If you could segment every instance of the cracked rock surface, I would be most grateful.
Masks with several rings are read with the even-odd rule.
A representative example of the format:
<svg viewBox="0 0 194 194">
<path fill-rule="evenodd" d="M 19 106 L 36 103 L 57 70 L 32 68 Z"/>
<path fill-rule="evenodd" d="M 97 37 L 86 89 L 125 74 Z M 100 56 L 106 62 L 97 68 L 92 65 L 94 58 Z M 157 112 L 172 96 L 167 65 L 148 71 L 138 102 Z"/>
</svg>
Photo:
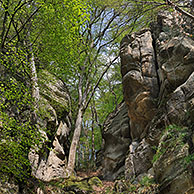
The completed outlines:
<svg viewBox="0 0 194 194">
<path fill-rule="evenodd" d="M 130 120 L 130 124 L 132 141 L 138 141 L 141 139 L 140 136 L 145 133 L 147 125 L 156 113 L 156 100 L 158 96 L 159 89 L 155 61 L 155 56 L 153 46 L 153 42 L 152 35 L 149 29 L 145 29 L 137 33 L 133 33 L 132 35 L 128 35 L 122 40 L 121 45 L 121 50 L 120 54 L 121 58 L 121 70 L 123 78 L 123 85 L 124 95 L 125 101 L 128 106 L 128 113 Z"/>
<path fill-rule="evenodd" d="M 194 92 L 194 41 L 191 37 L 186 36 L 186 32 L 180 31 L 180 27 L 176 22 L 175 18 L 168 12 L 159 13 L 157 22 L 153 23 L 150 29 L 144 29 L 124 37 L 121 43 L 120 58 L 121 56 L 121 70 L 123 82 L 124 98 L 128 108 L 128 115 L 130 119 L 130 132 L 132 140 L 129 147 L 129 151 L 125 163 L 125 175 L 126 179 L 137 178 L 143 175 L 147 175 L 151 172 L 157 183 L 160 184 L 160 194 L 166 193 L 170 194 L 181 193 L 192 193 L 194 189 L 194 182 L 193 178 L 194 172 L 194 164 L 192 160 L 188 160 L 194 153 L 194 119 Z M 187 160 L 187 165 L 185 165 L 185 160 Z"/>
</svg>

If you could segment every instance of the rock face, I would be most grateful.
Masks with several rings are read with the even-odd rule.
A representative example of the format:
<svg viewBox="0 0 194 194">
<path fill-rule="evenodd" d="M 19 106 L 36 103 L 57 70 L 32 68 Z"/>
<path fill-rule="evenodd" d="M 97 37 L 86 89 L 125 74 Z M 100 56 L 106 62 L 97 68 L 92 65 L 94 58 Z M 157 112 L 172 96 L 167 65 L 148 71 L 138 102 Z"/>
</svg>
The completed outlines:
<svg viewBox="0 0 194 194">
<path fill-rule="evenodd" d="M 194 153 L 194 129 L 193 125 L 194 111 L 194 40 L 183 30 L 179 30 L 180 28 L 176 22 L 175 18 L 166 11 L 158 15 L 158 21 L 152 24 L 150 29 L 141 30 L 140 32 L 125 36 L 121 43 L 121 49 L 120 53 L 121 59 L 121 71 L 123 79 L 124 98 L 128 108 L 128 113 L 130 120 L 130 130 L 132 141 L 129 147 L 129 153 L 126 158 L 125 167 L 125 173 L 127 180 L 152 171 L 155 178 L 156 182 L 160 184 L 160 193 L 166 193 L 170 194 L 181 193 L 192 193 L 194 189 L 194 182 L 193 178 L 194 170 L 192 157 Z"/>
<path fill-rule="evenodd" d="M 130 145 L 130 151 L 127 157 L 126 156 L 125 167 L 125 178 L 128 179 L 137 176 L 146 172 L 152 167 L 152 163 L 151 163 L 154 153 L 154 152 L 151 146 L 143 139 L 140 143 L 134 142 Z"/>
<path fill-rule="evenodd" d="M 123 78 L 123 85 L 124 95 L 125 101 L 128 106 L 128 113 L 130 120 L 130 129 L 132 140 L 130 147 L 130 152 L 126 160 L 126 169 L 125 173 L 127 178 L 133 177 L 145 172 L 152 166 L 151 161 L 154 154 L 153 150 L 148 143 L 147 144 L 144 138 L 147 131 L 147 127 L 149 123 L 156 114 L 157 99 L 159 92 L 159 82 L 157 72 L 157 67 L 155 53 L 153 45 L 152 33 L 149 29 L 145 29 L 137 33 L 131 35 L 127 35 L 121 42 L 121 50 L 120 54 L 121 58 L 121 71 Z"/>
<path fill-rule="evenodd" d="M 155 114 L 156 110 L 156 106 L 155 99 L 157 98 L 159 89 L 158 84 L 156 69 L 154 52 L 153 45 L 152 35 L 149 29 L 145 29 L 136 34 L 128 35 L 122 40 L 121 45 L 121 51 L 120 53 L 122 66 L 121 67 L 121 71 L 123 78 L 123 85 L 124 95 L 125 101 L 128 106 L 128 113 L 130 120 L 131 136 L 133 141 L 138 141 L 141 135 L 145 132 L 148 122 L 152 119 Z"/>
<path fill-rule="evenodd" d="M 66 177 L 65 169 L 67 162 L 67 157 L 68 143 L 67 145 L 70 128 L 69 114 L 68 111 L 69 96 L 65 86 L 63 82 L 59 80 L 54 76 L 45 71 L 41 73 L 40 84 L 40 89 L 41 97 L 40 102 L 41 118 L 38 123 L 47 131 L 41 131 L 42 135 L 45 139 L 42 148 L 32 149 L 29 154 L 29 158 L 31 162 L 32 166 L 32 174 L 37 178 L 44 181 L 50 181 L 57 178 L 62 178 Z"/>
<path fill-rule="evenodd" d="M 120 174 L 124 173 L 124 167 L 125 157 L 128 150 L 129 145 L 131 141 L 130 135 L 129 120 L 128 116 L 127 115 L 127 107 L 125 103 L 122 103 L 114 113 L 110 114 L 105 123 L 104 128 L 104 132 L 103 137 L 105 141 L 105 143 L 103 152 L 102 167 L 103 171 L 102 169 L 103 178 L 109 180 L 113 180 L 117 178 Z"/>
<path fill-rule="evenodd" d="M 186 134 L 188 130 L 188 128 L 180 128 L 176 126 L 169 126 L 162 137 L 161 137 L 157 152 L 153 160 L 153 168 L 155 173 L 155 177 L 156 181 L 160 183 L 161 187 L 161 192 L 159 192 L 163 194 L 168 193 L 174 194 L 179 193 L 189 193 L 194 190 L 193 189 L 194 183 L 193 173 L 191 168 L 192 162 L 191 165 L 188 157 L 189 155 L 189 145 L 187 141 L 187 143 L 183 143 L 183 138 Z"/>
</svg>

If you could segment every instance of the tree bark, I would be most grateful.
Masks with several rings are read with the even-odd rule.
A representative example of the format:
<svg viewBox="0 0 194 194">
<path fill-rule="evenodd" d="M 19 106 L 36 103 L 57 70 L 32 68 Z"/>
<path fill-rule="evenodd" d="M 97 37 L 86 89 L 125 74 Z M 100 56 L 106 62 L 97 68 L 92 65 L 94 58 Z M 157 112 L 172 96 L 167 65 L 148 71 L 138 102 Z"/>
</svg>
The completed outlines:
<svg viewBox="0 0 194 194">
<path fill-rule="evenodd" d="M 77 147 L 79 142 L 79 140 L 81 133 L 82 125 L 83 115 L 83 111 L 81 107 L 79 107 L 79 108 L 76 120 L 75 128 L 73 136 L 71 145 L 69 154 L 68 163 L 68 170 L 70 174 L 68 175 L 71 175 L 73 173 L 75 164 L 76 152 Z"/>
<path fill-rule="evenodd" d="M 38 81 L 36 69 L 34 55 L 31 50 L 30 68 L 31 70 L 31 78 L 32 92 L 32 96 L 34 99 L 35 103 L 35 107 L 37 110 L 38 106 L 38 102 L 40 97 L 39 96 L 39 92 Z"/>
<path fill-rule="evenodd" d="M 95 147 L 94 140 L 95 142 L 94 131 L 94 122 L 95 120 L 94 109 L 91 105 L 92 119 L 92 154 L 91 158 L 92 162 L 92 167 L 96 168 L 95 167 Z"/>
<path fill-rule="evenodd" d="M 193 20 L 194 20 L 194 15 L 193 15 L 190 13 L 182 9 L 171 1 L 172 0 L 163 0 L 166 1 L 167 5 L 174 7 L 174 9 L 186 16 Z"/>
<path fill-rule="evenodd" d="M 36 70 L 34 54 L 33 53 L 32 47 L 30 47 L 29 59 L 29 63 L 31 75 L 31 79 L 32 93 L 32 97 L 34 101 L 33 104 L 34 105 L 33 109 L 34 109 L 32 113 L 32 120 L 33 124 L 36 124 L 37 123 L 37 119 L 38 105 L 40 97 L 38 83 L 38 79 Z"/>
</svg>

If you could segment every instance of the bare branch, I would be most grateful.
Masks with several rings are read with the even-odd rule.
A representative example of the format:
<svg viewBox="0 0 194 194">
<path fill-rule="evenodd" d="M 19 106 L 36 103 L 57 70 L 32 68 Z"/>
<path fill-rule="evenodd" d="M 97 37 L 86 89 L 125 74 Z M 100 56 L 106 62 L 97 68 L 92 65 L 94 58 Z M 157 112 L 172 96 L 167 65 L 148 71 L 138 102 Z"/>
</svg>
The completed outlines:
<svg viewBox="0 0 194 194">
<path fill-rule="evenodd" d="M 3 27 L 1 35 L 1 47 L 3 50 L 4 44 L 3 42 L 5 33 L 7 20 L 8 16 L 8 12 L 9 0 L 6 5 L 3 5 L 5 9 L 5 12 L 3 22 Z"/>
<path fill-rule="evenodd" d="M 168 5 L 174 7 L 174 9 L 178 11 L 188 17 L 192 19 L 193 21 L 194 19 L 194 15 L 193 15 L 186 11 L 182 9 L 171 1 L 169 0 L 164 0 L 167 4 Z"/>
<path fill-rule="evenodd" d="M 91 100 L 94 95 L 94 93 L 95 93 L 97 88 L 101 81 L 103 77 L 108 70 L 119 57 L 119 55 L 115 57 L 109 64 L 103 72 L 99 78 L 93 89 L 89 98 L 87 101 L 85 106 L 84 107 L 83 112 L 85 112 L 85 111 L 88 107 Z"/>
</svg>

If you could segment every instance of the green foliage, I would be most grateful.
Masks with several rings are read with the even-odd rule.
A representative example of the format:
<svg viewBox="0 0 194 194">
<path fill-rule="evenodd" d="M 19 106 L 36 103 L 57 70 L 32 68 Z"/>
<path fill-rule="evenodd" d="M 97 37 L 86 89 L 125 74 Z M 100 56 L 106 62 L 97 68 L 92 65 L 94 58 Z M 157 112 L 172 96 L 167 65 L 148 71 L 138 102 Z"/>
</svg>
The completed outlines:
<svg viewBox="0 0 194 194">
<path fill-rule="evenodd" d="M 28 154 L 33 145 L 39 146 L 43 142 L 39 130 L 32 120 L 32 114 L 34 111 L 34 100 L 31 95 L 32 91 L 30 64 L 30 58 L 34 53 L 36 65 L 40 62 L 46 64 L 48 68 L 56 72 L 60 67 L 60 71 L 64 68 L 60 75 L 64 74 L 64 72 L 72 72 L 69 65 L 67 69 L 64 65 L 66 65 L 73 61 L 77 56 L 78 43 L 80 42 L 79 34 L 80 26 L 84 24 L 87 19 L 87 11 L 88 7 L 84 1 L 72 1 L 66 0 L 44 1 L 40 0 L 30 1 L 2 1 L 0 5 L 1 10 L 0 27 L 0 70 L 1 74 L 0 83 L 0 94 L 1 98 L 0 103 L 0 171 L 1 175 L 8 175 L 12 176 L 18 180 L 23 180 L 29 176 L 31 172 L 28 158 Z M 56 62 L 58 68 L 48 66 L 52 60 Z M 60 109 L 57 103 L 53 103 Z M 43 68 L 43 65 L 38 64 Z M 43 112 L 40 109 L 39 113 Z"/>
<path fill-rule="evenodd" d="M 97 177 L 93 177 L 87 182 L 92 186 L 102 187 L 103 185 L 102 181 Z"/>
<path fill-rule="evenodd" d="M 152 163 L 156 162 L 162 155 L 170 150 L 178 149 L 184 146 L 185 144 L 185 137 L 188 136 L 188 128 L 186 127 L 182 127 L 175 125 L 169 125 L 163 132 L 162 136 L 160 140 L 161 141 L 159 146 L 160 147 L 156 148 L 155 147 L 156 153 L 153 158 Z"/>
<path fill-rule="evenodd" d="M 39 42 L 36 43 L 40 48 L 37 53 L 39 58 L 44 65 L 44 68 L 46 68 L 50 71 L 53 72 L 67 82 L 70 82 L 69 78 L 75 76 L 75 71 L 79 56 L 80 43 L 81 39 L 80 34 L 81 27 L 84 28 L 85 23 L 89 18 L 88 11 L 90 8 L 84 0 L 55 0 L 55 2 L 45 2 L 40 12 L 40 16 L 37 16 L 37 22 L 34 23 L 34 25 L 39 25 L 39 29 L 40 33 Z"/>
<path fill-rule="evenodd" d="M 164 148 L 160 148 L 162 149 L 158 149 L 155 155 L 153 156 L 152 163 L 156 162 L 160 157 L 161 156 L 165 153 L 166 149 Z"/>
<path fill-rule="evenodd" d="M 28 159 L 28 155 L 30 148 L 34 145 L 38 145 L 41 141 L 40 135 L 35 126 L 32 125 L 30 118 L 30 110 L 32 99 L 29 94 L 25 89 L 24 85 L 18 86 L 17 81 L 6 83 L 4 80 L 4 84 L 1 84 L 1 89 L 4 95 L 4 99 L 1 103 L 0 110 L 0 120 L 1 124 L 0 129 L 0 140 L 1 138 L 0 145 L 0 173 L 2 177 L 7 175 L 7 174 L 11 175 L 17 179 L 21 180 L 28 177 L 30 172 L 30 164 Z M 6 87 L 2 87 L 6 84 Z"/>
<path fill-rule="evenodd" d="M 1 100 L 0 113 L 0 120 L 1 124 L 0 131 L 0 140 L 1 138 L 0 145 L 0 173 L 2 177 L 7 175 L 7 174 L 11 175 L 17 179 L 21 180 L 28 177 L 30 172 L 30 164 L 28 160 L 28 155 L 30 148 L 34 145 L 38 145 L 41 141 L 40 135 L 35 126 L 32 125 L 30 118 L 30 110 L 32 99 L 29 94 L 25 89 L 24 85 L 18 86 L 17 81 L 7 83 L 4 80 L 4 84 L 1 85 L 1 89 L 4 95 L 2 102 Z M 2 86 L 6 84 L 3 88 Z"/>
<path fill-rule="evenodd" d="M 146 176 L 142 177 L 142 178 L 140 182 L 141 185 L 144 186 L 149 186 L 153 184 L 154 184 L 154 178 L 153 177 Z"/>
<path fill-rule="evenodd" d="M 191 154 L 190 154 L 184 158 L 185 162 L 186 165 L 191 164 L 193 161 L 194 163 L 194 153 L 193 153 Z"/>
<path fill-rule="evenodd" d="M 99 90 L 96 99 L 96 106 L 100 123 L 103 123 L 108 115 L 116 109 L 123 99 L 122 80 L 120 72 L 120 66 L 117 62 L 108 72 L 106 77 L 103 79 L 99 87 Z"/>
<path fill-rule="evenodd" d="M 39 133 L 36 128 L 31 122 L 31 113 L 33 110 L 33 100 L 31 96 L 31 91 L 29 83 L 30 81 L 30 70 L 27 61 L 28 50 L 25 46 L 18 42 L 19 40 L 19 33 L 14 40 L 15 29 L 10 19 L 12 15 L 16 21 L 20 15 L 21 17 L 21 12 L 25 15 L 25 9 L 20 9 L 16 12 L 18 5 L 10 1 L 8 7 L 9 12 L 7 16 L 7 20 L 1 21 L 0 26 L 1 24 L 2 29 L 1 34 L 0 67 L 1 76 L 0 81 L 0 124 L 1 122 L 0 131 L 0 173 L 2 178 L 4 178 L 8 175 L 13 177 L 19 181 L 23 180 L 30 175 L 30 164 L 28 158 L 28 154 L 30 149 L 33 145 L 38 144 L 41 140 Z M 2 8 L 2 13 L 6 15 L 5 4 L 1 4 Z M 20 38 L 22 38 L 22 34 L 20 34 Z M 3 33 L 4 30 L 6 34 Z M 19 21 L 16 22 L 19 24 Z"/>
</svg>

